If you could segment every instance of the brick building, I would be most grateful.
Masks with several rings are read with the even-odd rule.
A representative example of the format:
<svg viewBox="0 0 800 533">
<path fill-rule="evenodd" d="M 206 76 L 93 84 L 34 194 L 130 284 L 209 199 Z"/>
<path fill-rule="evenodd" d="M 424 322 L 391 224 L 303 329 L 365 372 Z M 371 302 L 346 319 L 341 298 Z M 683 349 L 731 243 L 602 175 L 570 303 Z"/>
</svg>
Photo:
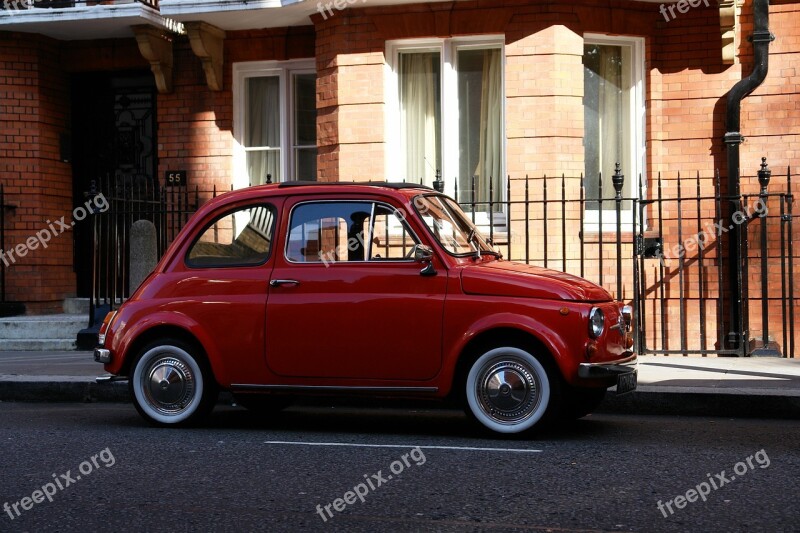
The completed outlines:
<svg viewBox="0 0 800 533">
<path fill-rule="evenodd" d="M 189 186 L 207 192 L 283 180 L 413 180 L 432 185 L 440 171 L 446 193 L 474 203 L 475 218 L 514 257 L 582 273 L 631 299 L 636 279 L 627 266 L 618 280 L 616 247 L 602 246 L 603 236 L 617 230 L 615 206 L 595 199 L 615 196 L 611 176 L 618 161 L 625 175 L 624 198 L 695 197 L 695 203 L 668 204 L 656 218 L 653 206 L 638 213 L 635 201 L 621 203 L 621 253 L 632 257 L 636 234 L 658 235 L 665 250 L 686 233 L 679 218 L 697 211 L 705 220 L 715 218 L 716 170 L 726 177 L 725 123 L 727 91 L 753 70 L 753 0 L 656 2 L 623 0 L 559 2 L 535 0 L 417 2 L 400 0 L 306 2 L 177 0 L 99 1 L 6 0 L 0 14 L 0 177 L 5 188 L 7 248 L 82 205 L 93 180 L 115 175 L 131 183 L 163 183 L 170 171 L 185 170 Z M 800 148 L 800 2 L 778 1 L 769 6 L 770 29 L 777 39 L 769 47 L 769 76 L 742 104 L 741 131 L 748 139 L 741 149 L 743 192 L 758 193 L 757 169 L 764 156 L 775 171 L 771 190 L 788 192 L 786 168 L 798 159 Z M 722 245 L 707 250 L 705 267 L 696 251 L 678 266 L 668 263 L 652 286 L 643 288 L 650 324 L 645 334 L 664 349 L 701 349 L 714 344 L 719 324 L 729 320 L 718 306 L 727 286 L 711 267 L 723 263 Z M 91 295 L 91 225 L 76 223 L 74 228 L 5 268 L 7 299 L 25 302 L 29 313 L 56 312 L 65 297 Z M 786 274 L 765 297 L 773 317 L 785 313 Z M 786 264 L 786 246 L 766 245 L 770 277 Z M 643 287 L 665 264 L 651 258 L 637 262 Z M 548 211 L 542 202 L 546 183 L 551 194 L 573 200 Z M 756 299 L 765 275 L 758 274 L 745 289 Z M 666 313 L 682 324 L 666 331 Z M 750 327 L 762 328 L 757 315 Z M 694 339 L 707 335 L 702 347 Z"/>
</svg>

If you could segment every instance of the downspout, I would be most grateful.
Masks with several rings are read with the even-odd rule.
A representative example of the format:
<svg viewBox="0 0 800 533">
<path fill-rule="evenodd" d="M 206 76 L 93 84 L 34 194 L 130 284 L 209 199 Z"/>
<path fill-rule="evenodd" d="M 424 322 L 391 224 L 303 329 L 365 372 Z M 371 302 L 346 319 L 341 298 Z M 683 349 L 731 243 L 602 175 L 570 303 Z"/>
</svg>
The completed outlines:
<svg viewBox="0 0 800 533">
<path fill-rule="evenodd" d="M 730 203 L 731 227 L 729 247 L 730 307 L 731 329 L 728 335 L 728 347 L 739 351 L 740 355 L 746 355 L 746 331 L 743 301 L 742 242 L 742 229 L 740 224 L 735 223 L 733 216 L 740 208 L 740 145 L 745 141 L 740 131 L 741 102 L 763 83 L 768 73 L 769 45 L 775 38 L 769 29 L 769 0 L 753 0 L 754 31 L 750 40 L 753 44 L 754 56 L 754 68 L 749 77 L 739 80 L 729 92 L 727 100 L 726 131 L 724 141 L 727 146 L 728 187 L 727 192 Z"/>
</svg>

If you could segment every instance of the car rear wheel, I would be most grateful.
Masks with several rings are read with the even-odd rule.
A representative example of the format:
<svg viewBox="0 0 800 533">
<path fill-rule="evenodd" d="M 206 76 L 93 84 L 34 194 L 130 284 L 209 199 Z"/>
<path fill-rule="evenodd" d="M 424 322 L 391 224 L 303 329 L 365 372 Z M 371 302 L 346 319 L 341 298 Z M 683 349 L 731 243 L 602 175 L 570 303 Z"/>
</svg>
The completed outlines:
<svg viewBox="0 0 800 533">
<path fill-rule="evenodd" d="M 538 359 L 525 350 L 514 347 L 502 347 L 488 350 L 473 363 L 467 376 L 465 385 L 467 413 L 484 428 L 500 434 L 512 434 L 521 433 L 542 425 L 551 418 L 549 414 L 556 409 L 558 392 L 558 381 Z"/>
<path fill-rule="evenodd" d="M 167 426 L 188 425 L 205 417 L 213 407 L 218 395 L 217 387 L 212 374 L 195 347 L 175 339 L 165 339 L 146 346 L 135 361 L 129 385 L 136 409 L 144 418 L 154 425 Z"/>
</svg>

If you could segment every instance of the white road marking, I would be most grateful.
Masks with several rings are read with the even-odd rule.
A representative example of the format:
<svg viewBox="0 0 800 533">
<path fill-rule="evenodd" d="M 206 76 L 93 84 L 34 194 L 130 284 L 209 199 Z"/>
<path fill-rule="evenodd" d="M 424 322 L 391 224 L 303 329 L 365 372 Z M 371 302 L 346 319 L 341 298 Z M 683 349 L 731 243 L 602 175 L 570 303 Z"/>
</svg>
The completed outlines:
<svg viewBox="0 0 800 533">
<path fill-rule="evenodd" d="M 264 444 L 279 445 L 323 446 L 338 447 L 354 447 L 377 448 L 412 448 L 450 450 L 461 451 L 509 452 L 524 453 L 542 453 L 542 450 L 534 449 L 504 448 L 492 448 L 472 447 L 450 446 L 424 445 L 388 444 L 371 444 L 349 443 L 321 442 L 274 441 L 265 441 Z"/>
</svg>

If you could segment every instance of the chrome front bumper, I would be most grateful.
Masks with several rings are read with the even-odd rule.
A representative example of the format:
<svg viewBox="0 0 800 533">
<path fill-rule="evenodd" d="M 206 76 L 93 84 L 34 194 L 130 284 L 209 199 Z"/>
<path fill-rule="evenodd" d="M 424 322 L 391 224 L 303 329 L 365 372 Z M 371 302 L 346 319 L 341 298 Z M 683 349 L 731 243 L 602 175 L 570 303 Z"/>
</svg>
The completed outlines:
<svg viewBox="0 0 800 533">
<path fill-rule="evenodd" d="M 636 354 L 630 354 L 629 356 L 613 361 L 594 363 L 579 363 L 578 376 L 585 379 L 593 379 L 614 378 L 620 375 L 637 372 L 638 363 Z"/>
<path fill-rule="evenodd" d="M 101 363 L 105 364 L 111 362 L 111 354 L 110 350 L 102 348 L 96 348 L 94 351 L 94 360 Z"/>
</svg>

